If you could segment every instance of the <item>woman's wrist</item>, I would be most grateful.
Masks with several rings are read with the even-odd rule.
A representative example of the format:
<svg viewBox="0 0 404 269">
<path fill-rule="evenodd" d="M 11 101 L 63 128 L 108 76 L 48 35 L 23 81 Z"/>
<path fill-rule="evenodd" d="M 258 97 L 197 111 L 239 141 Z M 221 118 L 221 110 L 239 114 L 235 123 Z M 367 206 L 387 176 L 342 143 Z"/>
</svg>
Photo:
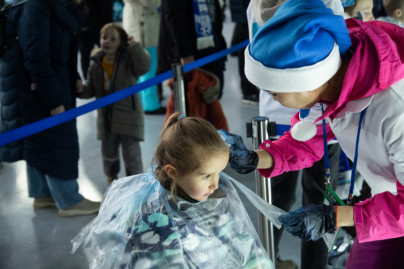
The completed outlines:
<svg viewBox="0 0 404 269">
<path fill-rule="evenodd" d="M 259 149 L 255 151 L 257 153 L 258 157 L 258 164 L 257 168 L 260 169 L 268 169 L 273 168 L 274 164 L 274 160 L 271 154 L 270 154 L 264 150 L 260 149 Z"/>
<path fill-rule="evenodd" d="M 353 210 L 353 206 L 336 206 L 336 211 L 335 209 L 336 217 L 336 222 L 338 227 L 354 226 Z"/>
</svg>

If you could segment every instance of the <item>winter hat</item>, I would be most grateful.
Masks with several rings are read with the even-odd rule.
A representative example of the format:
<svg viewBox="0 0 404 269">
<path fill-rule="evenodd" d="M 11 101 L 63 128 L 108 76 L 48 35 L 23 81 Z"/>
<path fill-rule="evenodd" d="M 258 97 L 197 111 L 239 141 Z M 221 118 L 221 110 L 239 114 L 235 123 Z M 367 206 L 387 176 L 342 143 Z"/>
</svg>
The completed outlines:
<svg viewBox="0 0 404 269">
<path fill-rule="evenodd" d="M 344 55 L 351 45 L 349 34 L 343 16 L 335 15 L 332 10 L 327 8 L 321 0 L 287 0 L 275 13 L 258 31 L 245 51 L 245 73 L 247 78 L 258 87 L 267 90 L 277 92 L 297 92 L 310 91 L 319 87 L 329 80 L 338 70 L 341 64 L 341 55 Z"/>
</svg>

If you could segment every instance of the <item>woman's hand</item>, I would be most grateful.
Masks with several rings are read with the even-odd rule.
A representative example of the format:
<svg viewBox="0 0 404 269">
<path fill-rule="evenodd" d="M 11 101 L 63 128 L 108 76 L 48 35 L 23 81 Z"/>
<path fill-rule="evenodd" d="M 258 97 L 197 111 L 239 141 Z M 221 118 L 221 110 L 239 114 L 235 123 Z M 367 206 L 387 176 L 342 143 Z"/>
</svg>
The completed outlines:
<svg viewBox="0 0 404 269">
<path fill-rule="evenodd" d="M 229 161 L 232 168 L 238 172 L 244 174 L 246 174 L 256 169 L 258 164 L 258 156 L 256 152 L 248 150 L 244 144 L 241 136 L 234 134 L 228 132 L 224 130 L 219 130 L 218 132 L 222 137 L 225 142 L 229 147 L 230 151 L 230 157 Z"/>
<path fill-rule="evenodd" d="M 84 88 L 83 89 L 83 84 L 81 80 L 77 80 L 76 83 L 76 90 L 78 94 L 82 93 Z"/>
<path fill-rule="evenodd" d="M 306 241 L 310 240 L 315 241 L 319 239 L 326 233 L 334 233 L 336 230 L 336 216 L 334 208 L 334 205 L 319 205 L 309 204 L 311 205 L 304 206 L 298 209 L 287 214 L 284 214 L 278 217 L 281 223 L 282 223 L 287 231 L 293 235 L 298 237 Z"/>
<path fill-rule="evenodd" d="M 188 56 L 180 58 L 181 65 L 183 66 L 190 63 L 194 61 L 194 56 Z"/>
<path fill-rule="evenodd" d="M 51 110 L 50 114 L 53 115 L 59 114 L 65 111 L 65 109 L 64 105 L 61 105 L 55 108 L 56 109 Z"/>
</svg>

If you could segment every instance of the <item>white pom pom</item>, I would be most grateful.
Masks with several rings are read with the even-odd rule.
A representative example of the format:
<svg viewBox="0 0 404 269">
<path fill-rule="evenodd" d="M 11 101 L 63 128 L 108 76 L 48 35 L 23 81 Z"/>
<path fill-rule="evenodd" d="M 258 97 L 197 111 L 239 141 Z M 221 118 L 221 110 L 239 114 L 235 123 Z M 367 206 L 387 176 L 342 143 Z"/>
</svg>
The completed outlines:
<svg viewBox="0 0 404 269">
<path fill-rule="evenodd" d="M 296 140 L 301 141 L 306 141 L 314 137 L 317 131 L 316 125 L 313 123 L 308 121 L 302 120 L 301 120 L 292 127 L 291 132 L 292 137 Z"/>
</svg>

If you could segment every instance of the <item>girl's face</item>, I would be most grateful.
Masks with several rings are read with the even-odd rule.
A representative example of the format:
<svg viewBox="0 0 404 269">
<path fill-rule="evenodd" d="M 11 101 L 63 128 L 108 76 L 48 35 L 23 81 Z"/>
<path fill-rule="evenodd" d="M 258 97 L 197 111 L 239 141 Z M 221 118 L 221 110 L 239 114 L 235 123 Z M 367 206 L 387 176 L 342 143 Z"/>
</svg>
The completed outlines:
<svg viewBox="0 0 404 269">
<path fill-rule="evenodd" d="M 226 167 L 229 157 L 229 153 L 220 152 L 215 155 L 211 156 L 207 160 L 202 162 L 199 168 L 192 172 L 177 178 L 176 179 L 178 186 L 184 191 L 192 198 L 198 201 L 204 201 L 218 188 L 219 176 L 220 172 Z"/>
<path fill-rule="evenodd" d="M 320 87 L 312 91 L 304 92 L 289 93 L 281 92 L 277 92 L 267 91 L 273 96 L 274 100 L 280 103 L 284 106 L 290 108 L 303 109 L 307 109 L 313 107 L 320 99 L 320 95 L 327 85 L 328 84 L 325 84 Z"/>
<path fill-rule="evenodd" d="M 110 55 L 115 55 L 117 52 L 120 46 L 120 39 L 119 34 L 117 30 L 113 28 L 111 28 L 101 35 L 100 42 L 101 48 L 105 54 Z"/>
</svg>

